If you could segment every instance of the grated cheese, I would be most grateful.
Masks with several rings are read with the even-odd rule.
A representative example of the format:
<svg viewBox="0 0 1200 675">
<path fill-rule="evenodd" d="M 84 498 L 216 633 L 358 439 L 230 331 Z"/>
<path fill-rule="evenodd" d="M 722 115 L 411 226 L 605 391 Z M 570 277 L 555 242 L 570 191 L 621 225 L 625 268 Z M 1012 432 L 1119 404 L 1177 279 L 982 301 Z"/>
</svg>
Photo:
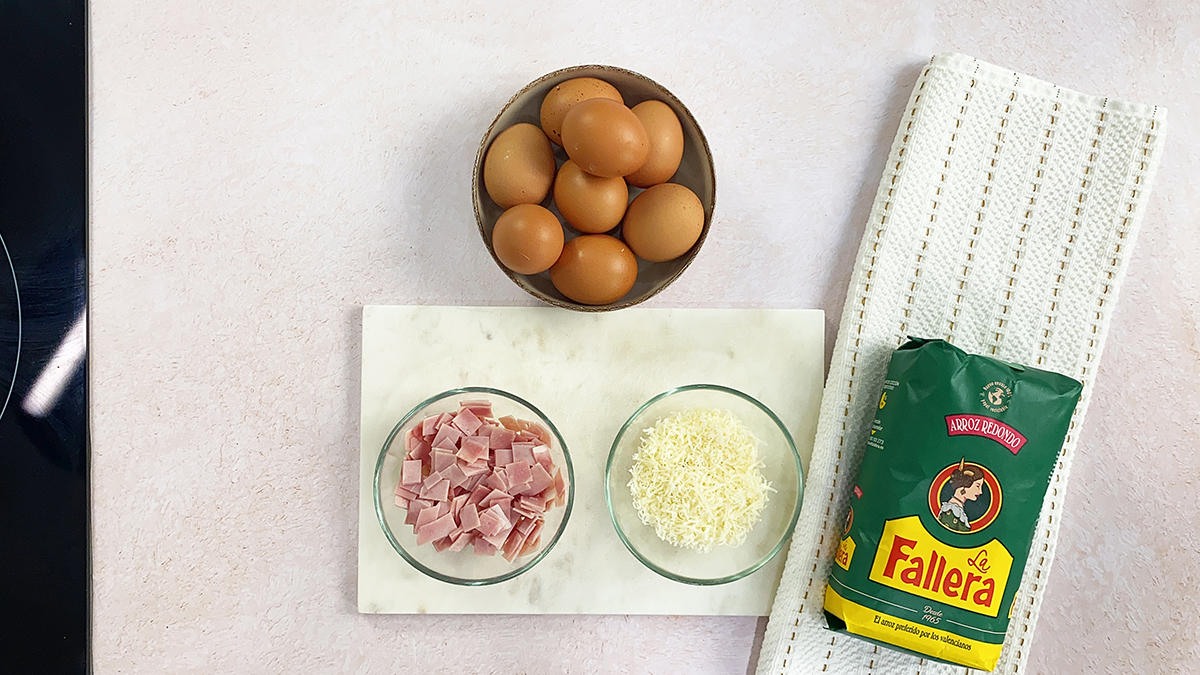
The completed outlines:
<svg viewBox="0 0 1200 675">
<path fill-rule="evenodd" d="M 692 409 L 658 420 L 652 428 L 644 430 L 638 452 L 634 455 L 629 484 L 634 505 L 642 522 L 654 528 L 657 535 L 670 544 L 704 552 L 718 545 L 739 546 L 759 519 L 772 489 L 761 473 L 763 464 L 758 455 L 758 440 L 742 421 L 729 412 L 707 409 Z"/>
</svg>

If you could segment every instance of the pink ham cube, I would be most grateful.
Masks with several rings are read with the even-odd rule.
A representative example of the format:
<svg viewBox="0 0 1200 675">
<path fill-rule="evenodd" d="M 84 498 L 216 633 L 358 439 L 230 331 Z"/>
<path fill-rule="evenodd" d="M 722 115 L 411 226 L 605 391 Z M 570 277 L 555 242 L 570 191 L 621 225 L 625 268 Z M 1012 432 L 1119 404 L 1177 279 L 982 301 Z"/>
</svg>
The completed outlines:
<svg viewBox="0 0 1200 675">
<path fill-rule="evenodd" d="M 432 415 L 423 419 L 420 426 L 422 436 L 430 436 L 436 433 L 440 415 Z"/>
<path fill-rule="evenodd" d="M 466 503 L 461 508 L 459 512 L 459 519 L 460 525 L 464 531 L 469 531 L 477 529 L 480 524 L 478 510 L 476 504 Z"/>
<path fill-rule="evenodd" d="M 474 549 L 474 553 L 477 555 L 485 555 L 489 556 L 494 555 L 498 548 L 496 547 L 486 541 L 481 537 L 475 536 L 472 542 Z"/>
<path fill-rule="evenodd" d="M 533 452 L 534 443 L 526 442 L 514 442 L 512 446 L 513 456 L 513 461 L 518 462 L 524 462 L 531 465 L 535 463 Z"/>
<path fill-rule="evenodd" d="M 423 440 L 418 443 L 416 447 L 408 453 L 408 458 L 418 460 L 427 460 L 430 458 L 431 450 L 431 444 L 427 441 Z"/>
<path fill-rule="evenodd" d="M 530 464 L 520 461 L 516 461 L 505 466 L 506 479 L 510 487 L 524 486 L 532 481 L 532 474 Z"/>
<path fill-rule="evenodd" d="M 400 485 L 409 486 L 421 484 L 422 480 L 422 462 L 419 460 L 405 460 L 402 464 Z"/>
<path fill-rule="evenodd" d="M 551 453 L 550 448 L 544 445 L 535 445 L 533 449 L 533 453 L 535 461 L 543 466 L 548 472 L 554 469 L 553 460 Z"/>
<path fill-rule="evenodd" d="M 547 488 L 554 485 L 554 480 L 540 464 L 535 464 L 532 469 L 532 476 L 531 487 L 529 491 L 530 494 L 538 494 L 542 492 Z"/>
<path fill-rule="evenodd" d="M 490 436 L 490 446 L 493 450 L 498 449 L 510 449 L 513 441 L 516 435 L 515 431 L 501 427 L 494 429 Z"/>
<path fill-rule="evenodd" d="M 512 528 L 511 523 L 498 505 L 493 505 L 479 514 L 480 524 L 478 529 L 485 536 L 494 536 L 500 532 Z"/>
<path fill-rule="evenodd" d="M 425 525 L 418 524 L 416 528 L 417 542 L 418 546 L 443 538 L 457 527 L 451 514 L 447 514 Z"/>
<path fill-rule="evenodd" d="M 466 481 L 467 477 L 464 471 L 455 463 L 445 470 L 443 474 L 450 482 L 451 488 L 459 488 Z"/>
<path fill-rule="evenodd" d="M 438 519 L 438 506 L 430 506 L 420 510 L 417 520 L 414 524 L 415 530 L 419 531 L 429 524 Z"/>
<path fill-rule="evenodd" d="M 473 537 L 472 533 L 462 532 L 458 536 L 453 538 L 453 544 L 447 549 L 451 552 L 458 552 L 464 550 L 467 545 L 471 543 Z"/>
<path fill-rule="evenodd" d="M 441 479 L 431 486 L 423 486 L 420 494 L 421 498 L 439 502 L 449 499 L 450 483 L 449 479 Z"/>
<path fill-rule="evenodd" d="M 473 489 L 470 496 L 467 501 L 471 504 L 479 504 L 491 491 L 491 489 L 484 485 L 479 485 Z"/>
<path fill-rule="evenodd" d="M 472 413 L 481 418 L 488 418 L 492 417 L 492 405 L 490 401 L 484 400 L 467 400 L 460 402 L 460 408 L 470 409 Z"/>
<path fill-rule="evenodd" d="M 453 420 L 453 424 L 466 435 L 473 435 L 478 428 L 484 423 L 469 409 L 463 408 Z"/>
<path fill-rule="evenodd" d="M 437 432 L 432 443 L 433 448 L 442 448 L 454 451 L 458 449 L 457 444 L 464 434 L 460 430 L 453 426 L 448 424 L 440 427 Z"/>
<path fill-rule="evenodd" d="M 496 466 L 506 466 L 514 461 L 513 454 L 513 450 L 510 448 L 495 448 L 493 452 Z"/>
<path fill-rule="evenodd" d="M 433 452 L 432 463 L 433 472 L 443 472 L 455 463 L 455 456 L 454 452 L 445 450 L 440 448 L 435 448 Z"/>
<path fill-rule="evenodd" d="M 463 437 L 461 442 L 461 446 L 457 453 L 457 457 L 468 464 L 477 462 L 482 459 L 486 461 L 489 456 L 489 439 L 483 437 L 473 436 Z"/>
</svg>

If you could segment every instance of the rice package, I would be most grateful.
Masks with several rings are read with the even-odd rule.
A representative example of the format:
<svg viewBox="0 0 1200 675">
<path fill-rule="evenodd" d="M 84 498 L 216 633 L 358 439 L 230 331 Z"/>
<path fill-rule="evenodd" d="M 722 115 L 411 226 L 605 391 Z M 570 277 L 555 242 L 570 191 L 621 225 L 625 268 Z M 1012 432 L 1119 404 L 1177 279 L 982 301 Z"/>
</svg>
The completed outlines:
<svg viewBox="0 0 1200 675">
<path fill-rule="evenodd" d="M 967 353 L 944 341 L 913 338 L 893 353 L 852 495 L 827 586 L 824 609 L 830 628 L 929 658 L 990 671 L 997 663 L 1047 487 L 1083 385 L 1062 375 Z"/>
</svg>

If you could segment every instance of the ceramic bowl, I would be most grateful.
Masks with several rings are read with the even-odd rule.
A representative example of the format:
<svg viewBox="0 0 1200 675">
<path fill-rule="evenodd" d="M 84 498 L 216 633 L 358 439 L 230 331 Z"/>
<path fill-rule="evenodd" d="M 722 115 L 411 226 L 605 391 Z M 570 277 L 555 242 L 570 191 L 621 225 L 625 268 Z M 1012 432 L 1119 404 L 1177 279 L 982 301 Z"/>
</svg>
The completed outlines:
<svg viewBox="0 0 1200 675">
<path fill-rule="evenodd" d="M 661 85 L 638 73 L 618 67 L 599 65 L 586 65 L 562 69 L 543 76 L 527 85 L 509 100 L 487 130 L 478 149 L 474 170 L 473 186 L 474 208 L 480 234 L 494 261 L 511 280 L 528 293 L 550 305 L 583 312 L 599 312 L 620 309 L 638 304 L 660 292 L 681 275 L 695 257 L 706 239 L 715 205 L 715 176 L 711 151 L 698 123 L 681 101 Z M 491 234 L 495 223 L 504 210 L 489 198 L 483 183 L 483 166 L 488 148 L 499 134 L 515 124 L 526 122 L 540 127 L 540 110 L 543 97 L 557 84 L 577 77 L 594 77 L 612 84 L 622 95 L 627 106 L 632 107 L 645 100 L 660 100 L 672 108 L 681 123 L 684 137 L 684 152 L 679 169 L 669 181 L 689 187 L 699 197 L 704 209 L 704 225 L 698 240 L 687 253 L 670 261 L 655 264 L 638 259 L 638 276 L 633 288 L 623 297 L 607 305 L 587 305 L 571 301 L 555 289 L 547 272 L 534 275 L 524 275 L 513 272 L 500 263 L 492 246 Z M 558 167 L 568 158 L 562 148 L 552 143 Z M 563 220 L 553 204 L 552 193 L 542 203 Z M 579 235 L 572 227 L 564 226 L 567 241 Z M 630 200 L 640 193 L 642 189 L 630 186 Z M 611 234 L 620 235 L 620 227 Z"/>
<path fill-rule="evenodd" d="M 790 433 L 777 416 L 759 401 L 737 390 L 717 385 L 700 384 L 672 389 L 650 399 L 630 417 L 613 441 L 606 468 L 606 500 L 613 525 L 626 548 L 652 571 L 678 582 L 697 585 L 714 585 L 732 582 L 754 573 L 777 555 L 791 537 L 801 508 L 803 489 L 801 461 Z M 738 546 L 719 545 L 705 552 L 675 546 L 659 538 L 653 527 L 645 524 L 639 518 L 629 486 L 634 460 L 646 431 L 662 418 L 696 408 L 728 411 L 741 420 L 757 439 L 762 474 L 772 488 L 760 518 Z"/>
<path fill-rule="evenodd" d="M 466 586 L 482 586 L 509 580 L 533 568 L 552 550 L 565 529 L 573 507 L 574 477 L 571 459 L 566 445 L 554 424 L 532 404 L 511 393 L 487 387 L 465 387 L 439 393 L 418 404 L 399 420 L 383 445 L 376 464 L 373 490 L 377 519 L 391 545 L 401 557 L 424 574 L 447 583 Z M 460 552 L 438 551 L 429 543 L 418 545 L 413 526 L 405 523 L 407 510 L 395 504 L 395 493 L 406 452 L 406 434 L 430 415 L 458 411 L 460 401 L 490 400 L 496 418 L 507 415 L 539 424 L 548 431 L 551 440 L 550 453 L 555 468 L 561 470 L 566 486 L 566 504 L 547 509 L 539 543 L 535 550 L 510 562 L 498 553 L 492 556 L 476 555 L 471 544 Z"/>
</svg>

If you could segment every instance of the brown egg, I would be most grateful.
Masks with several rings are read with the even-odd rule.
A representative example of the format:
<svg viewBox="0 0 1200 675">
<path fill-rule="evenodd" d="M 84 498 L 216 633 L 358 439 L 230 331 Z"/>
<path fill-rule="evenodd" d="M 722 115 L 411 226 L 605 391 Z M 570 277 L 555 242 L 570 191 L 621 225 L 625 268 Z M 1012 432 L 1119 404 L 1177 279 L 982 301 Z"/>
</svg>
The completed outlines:
<svg viewBox="0 0 1200 675">
<path fill-rule="evenodd" d="M 563 217 L 573 228 L 586 233 L 602 233 L 613 229 L 620 223 L 629 201 L 628 188 L 624 179 L 619 177 L 603 178 L 583 172 L 573 160 L 567 160 L 559 170 L 553 189 L 554 201 Z"/>
<path fill-rule="evenodd" d="M 521 274 L 537 274 L 550 268 L 560 256 L 564 245 L 563 227 L 551 211 L 537 204 L 520 204 L 505 211 L 496 222 L 492 235 L 493 249 L 500 260 L 508 269 Z"/>
<path fill-rule="evenodd" d="M 544 133 L 537 126 L 523 122 L 507 129 L 497 136 L 488 150 L 484 164 L 484 185 L 493 202 L 506 209 L 519 204 L 537 204 L 543 201 L 548 193 L 554 179 L 556 164 L 550 144 Z"/>
<path fill-rule="evenodd" d="M 550 269 L 550 277 L 555 288 L 568 298 L 578 303 L 590 305 L 602 305 L 615 302 L 631 290 L 637 277 L 637 261 L 632 252 L 619 240 L 603 233 L 579 236 L 566 243 L 559 258 Z"/>
<path fill-rule="evenodd" d="M 619 177 L 635 172 L 645 162 L 649 152 L 649 142 L 644 128 L 634 113 L 621 103 L 606 98 L 594 98 L 579 103 L 572 107 L 564 120 L 562 129 L 564 148 L 569 156 L 585 172 L 602 177 Z"/>
<path fill-rule="evenodd" d="M 663 262 L 674 259 L 688 251 L 698 240 L 703 228 L 705 216 L 703 207 L 698 197 L 687 187 L 672 183 L 662 183 L 646 190 L 636 197 L 628 208 L 623 222 L 622 237 L 638 257 L 651 262 Z"/>
<path fill-rule="evenodd" d="M 684 149 L 684 139 L 681 125 L 674 111 L 665 103 L 655 100 L 649 100 L 632 107 L 632 111 L 642 124 L 647 133 L 650 148 L 647 160 L 638 170 L 626 176 L 626 180 L 629 184 L 644 188 L 668 181 L 676 172 L 680 164 Z"/>
<path fill-rule="evenodd" d="M 563 145 L 561 131 L 563 121 L 571 107 L 582 101 L 594 98 L 605 98 L 624 103 L 623 98 L 617 89 L 608 83 L 595 78 L 583 77 L 569 80 L 558 84 L 549 91 L 543 100 L 540 111 L 541 127 L 550 140 L 559 145 Z"/>
</svg>

